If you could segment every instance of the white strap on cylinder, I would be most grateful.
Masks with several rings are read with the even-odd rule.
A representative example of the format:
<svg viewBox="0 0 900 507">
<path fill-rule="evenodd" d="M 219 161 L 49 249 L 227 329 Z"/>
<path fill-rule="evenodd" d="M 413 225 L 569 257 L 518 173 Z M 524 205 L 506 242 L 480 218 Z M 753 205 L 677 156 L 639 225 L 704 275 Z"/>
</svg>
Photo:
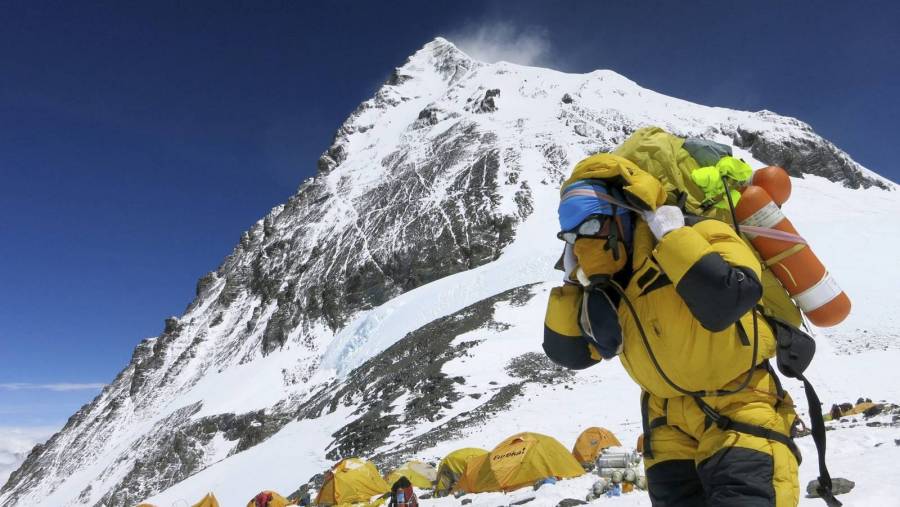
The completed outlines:
<svg viewBox="0 0 900 507">
<path fill-rule="evenodd" d="M 793 298 L 804 312 L 808 313 L 814 311 L 828 303 L 842 293 L 842 289 L 838 285 L 829 272 L 826 272 L 821 280 L 808 289 L 798 294 L 793 296 Z"/>
<path fill-rule="evenodd" d="M 774 226 L 786 218 L 780 208 L 774 202 L 770 202 L 742 221 L 741 225 L 751 226 L 751 227 L 774 228 Z M 755 235 L 748 232 L 745 234 L 752 239 Z"/>
</svg>

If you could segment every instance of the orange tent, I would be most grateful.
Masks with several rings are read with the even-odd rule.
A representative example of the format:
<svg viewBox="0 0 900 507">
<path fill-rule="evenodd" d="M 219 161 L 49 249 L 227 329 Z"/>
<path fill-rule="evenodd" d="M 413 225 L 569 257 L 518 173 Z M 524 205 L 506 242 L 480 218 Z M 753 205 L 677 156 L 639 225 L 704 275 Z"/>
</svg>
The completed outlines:
<svg viewBox="0 0 900 507">
<path fill-rule="evenodd" d="M 564 446 L 552 437 L 540 434 L 527 432 L 512 436 L 500 443 L 488 454 L 473 457 L 467 462 L 465 472 L 457 485 L 458 490 L 469 493 L 476 493 L 492 491 L 509 491 L 531 485 L 539 480 L 551 477 L 559 479 L 581 476 L 586 472 Z"/>
<path fill-rule="evenodd" d="M 583 465 L 593 463 L 602 453 L 605 448 L 616 446 L 621 446 L 621 444 L 614 434 L 605 428 L 595 427 L 590 427 L 582 432 L 571 451 L 576 460 Z"/>
</svg>

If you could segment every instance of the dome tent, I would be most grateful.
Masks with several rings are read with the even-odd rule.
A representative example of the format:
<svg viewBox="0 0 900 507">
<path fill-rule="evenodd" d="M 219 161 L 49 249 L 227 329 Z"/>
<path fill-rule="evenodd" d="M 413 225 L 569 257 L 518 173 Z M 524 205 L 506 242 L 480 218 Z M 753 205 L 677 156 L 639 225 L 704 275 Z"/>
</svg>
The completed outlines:
<svg viewBox="0 0 900 507">
<path fill-rule="evenodd" d="M 437 472 L 437 479 L 434 490 L 434 494 L 438 497 L 447 495 L 451 492 L 465 471 L 467 462 L 472 458 L 488 454 L 488 451 L 480 448 L 461 448 L 450 453 L 441 460 Z"/>
<path fill-rule="evenodd" d="M 393 485 L 396 481 L 405 476 L 415 487 L 423 489 L 431 489 L 437 477 L 437 470 L 432 466 L 419 460 L 410 460 L 398 468 L 388 474 L 385 479 L 389 485 Z"/>
<path fill-rule="evenodd" d="M 373 496 L 385 494 L 390 492 L 390 487 L 382 478 L 374 464 L 364 459 L 356 458 L 347 458 L 334 465 L 325 475 L 323 484 L 315 500 L 315 505 L 326 505 L 330 506 L 360 502 L 368 502 Z"/>
<path fill-rule="evenodd" d="M 554 438 L 542 434 L 525 432 L 511 436 L 499 444 L 488 454 L 472 458 L 467 464 L 465 472 L 457 485 L 458 490 L 470 493 L 476 493 L 492 491 L 509 491 L 531 485 L 536 481 L 550 477 L 560 479 L 577 477 L 583 475 L 585 471 L 568 450 Z"/>
<path fill-rule="evenodd" d="M 595 427 L 590 427 L 583 431 L 576 441 L 572 453 L 576 460 L 583 465 L 592 463 L 602 454 L 603 450 L 609 447 L 618 447 L 622 445 L 614 434 L 605 428 Z"/>
</svg>

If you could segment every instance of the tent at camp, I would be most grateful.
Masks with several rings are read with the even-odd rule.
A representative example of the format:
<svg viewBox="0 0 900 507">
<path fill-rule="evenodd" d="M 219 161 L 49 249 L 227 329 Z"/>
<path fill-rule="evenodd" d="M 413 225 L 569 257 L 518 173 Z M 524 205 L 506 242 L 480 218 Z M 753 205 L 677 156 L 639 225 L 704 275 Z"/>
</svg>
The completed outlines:
<svg viewBox="0 0 900 507">
<path fill-rule="evenodd" d="M 469 459 L 488 454 L 488 451 L 480 448 L 461 448 L 450 453 L 441 460 L 437 472 L 437 478 L 433 494 L 437 497 L 444 496 L 450 493 L 453 489 L 466 469 L 466 465 Z"/>
<path fill-rule="evenodd" d="M 527 432 L 513 435 L 499 444 L 488 454 L 472 458 L 467 464 L 466 469 L 457 486 L 458 490 L 468 493 L 476 493 L 494 491 L 509 491 L 534 484 L 536 481 L 551 477 L 558 479 L 577 477 L 586 473 L 583 468 L 563 445 L 554 438 L 540 434 Z"/>
<path fill-rule="evenodd" d="M 267 490 L 264 490 L 250 499 L 246 507 L 284 507 L 296 504 L 290 501 L 276 492 Z"/>
<path fill-rule="evenodd" d="M 431 489 L 437 477 L 437 471 L 433 466 L 418 460 L 410 460 L 398 468 L 388 474 L 385 479 L 389 485 L 393 485 L 396 481 L 405 476 L 415 487 L 423 489 Z"/>
<path fill-rule="evenodd" d="M 326 505 L 330 506 L 348 503 L 367 502 L 374 496 L 390 493 L 390 487 L 381 476 L 374 464 L 364 459 L 356 458 L 347 458 L 334 465 L 325 475 L 323 484 L 315 500 L 315 505 Z"/>
<path fill-rule="evenodd" d="M 615 435 L 607 429 L 598 427 L 590 427 L 583 431 L 577 439 L 573 448 L 572 453 L 576 460 L 583 465 L 593 463 L 602 453 L 604 449 L 611 447 L 617 447 L 622 445 Z"/>
<path fill-rule="evenodd" d="M 855 406 L 852 406 L 848 403 L 837 405 L 833 405 L 829 413 L 823 414 L 825 421 L 833 420 L 855 415 L 863 414 L 867 411 L 881 406 L 879 404 L 868 401 L 864 401 L 860 400 Z"/>
<path fill-rule="evenodd" d="M 207 495 L 203 497 L 200 501 L 191 507 L 219 507 L 219 504 L 216 498 L 212 493 L 208 493 Z"/>
</svg>

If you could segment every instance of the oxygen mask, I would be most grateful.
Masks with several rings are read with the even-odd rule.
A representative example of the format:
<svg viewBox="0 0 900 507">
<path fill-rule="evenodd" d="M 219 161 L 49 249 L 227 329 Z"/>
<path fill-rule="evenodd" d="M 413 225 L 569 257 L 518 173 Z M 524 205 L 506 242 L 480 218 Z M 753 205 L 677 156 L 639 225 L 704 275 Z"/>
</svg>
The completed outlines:
<svg viewBox="0 0 900 507">
<path fill-rule="evenodd" d="M 623 217 L 627 219 L 628 215 L 591 215 L 572 230 L 560 232 L 557 237 L 571 245 L 579 266 L 577 275 L 582 284 L 603 287 L 611 280 L 612 276 L 624 268 L 627 261 L 627 254 L 625 230 L 623 223 Z"/>
</svg>

